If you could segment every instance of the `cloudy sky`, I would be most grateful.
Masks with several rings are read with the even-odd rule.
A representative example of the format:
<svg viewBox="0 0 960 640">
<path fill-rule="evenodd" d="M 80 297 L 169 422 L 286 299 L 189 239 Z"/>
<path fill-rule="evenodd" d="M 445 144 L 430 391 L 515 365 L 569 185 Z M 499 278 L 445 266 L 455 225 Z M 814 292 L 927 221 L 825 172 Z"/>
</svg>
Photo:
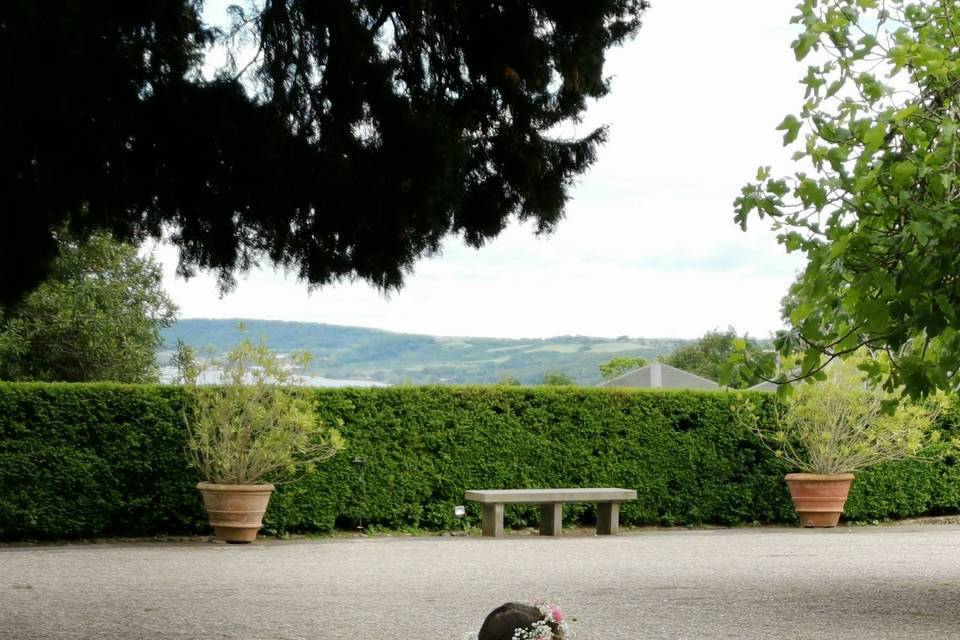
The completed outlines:
<svg viewBox="0 0 960 640">
<path fill-rule="evenodd" d="M 545 337 L 567 334 L 690 338 L 727 325 L 761 338 L 780 327 L 779 302 L 803 261 L 798 255 L 786 255 L 764 223 L 756 221 L 746 234 L 733 222 L 732 201 L 762 163 L 789 170 L 789 159 L 774 128 L 786 113 L 797 111 L 803 96 L 798 80 L 804 73 L 789 49 L 793 0 L 740 0 L 731 4 L 707 0 L 655 0 L 636 39 L 609 54 L 607 71 L 613 78 L 613 93 L 594 105 L 577 131 L 584 133 L 601 123 L 610 126 L 610 137 L 597 162 L 573 190 L 565 218 L 552 235 L 536 237 L 530 228 L 516 223 L 480 251 L 465 247 L 455 236 L 448 239 L 441 255 L 421 261 L 403 290 L 387 297 L 362 282 L 347 282 L 308 293 L 305 284 L 268 267 L 240 277 L 236 290 L 220 298 L 213 277 L 202 274 L 188 281 L 174 277 L 176 250 L 166 246 L 152 246 L 165 271 L 165 286 L 181 309 L 181 317 L 281 319 L 364 326 L 401 332 L 458 336 Z"/>
</svg>

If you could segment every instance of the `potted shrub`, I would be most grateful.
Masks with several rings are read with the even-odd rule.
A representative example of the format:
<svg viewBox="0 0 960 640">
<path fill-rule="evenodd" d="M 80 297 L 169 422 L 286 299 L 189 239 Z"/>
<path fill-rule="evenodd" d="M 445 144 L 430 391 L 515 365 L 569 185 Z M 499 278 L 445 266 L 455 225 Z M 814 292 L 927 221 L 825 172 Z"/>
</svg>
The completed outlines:
<svg viewBox="0 0 960 640">
<path fill-rule="evenodd" d="M 811 384 L 798 384 L 783 407 L 778 409 L 773 423 L 763 424 L 751 409 L 746 412 L 748 425 L 776 455 L 798 471 L 784 476 L 802 527 L 835 527 L 842 513 L 855 472 L 878 463 L 915 457 L 926 444 L 939 439 L 939 433 L 931 430 L 936 414 L 935 405 L 943 398 L 935 398 L 924 403 L 912 402 L 869 381 L 858 365 L 865 361 L 865 356 L 859 355 L 848 360 L 835 362 L 825 369 L 825 378 Z"/>
<path fill-rule="evenodd" d="M 232 543 L 254 542 L 275 483 L 294 479 L 343 447 L 343 441 L 338 431 L 323 424 L 317 417 L 314 390 L 296 384 L 302 380 L 299 373 L 308 362 L 310 354 L 302 353 L 285 356 L 274 355 L 261 340 L 258 345 L 245 338 L 221 360 L 211 359 L 201 366 L 195 366 L 189 354 L 179 353 L 178 364 L 190 402 L 186 415 L 190 459 L 205 479 L 198 484 L 216 538 Z"/>
</svg>

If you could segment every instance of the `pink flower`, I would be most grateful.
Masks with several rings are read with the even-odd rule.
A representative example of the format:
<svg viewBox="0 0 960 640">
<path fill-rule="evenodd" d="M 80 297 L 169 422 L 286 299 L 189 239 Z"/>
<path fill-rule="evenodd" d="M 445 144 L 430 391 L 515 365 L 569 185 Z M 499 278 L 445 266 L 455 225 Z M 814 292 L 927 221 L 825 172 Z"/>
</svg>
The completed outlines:
<svg viewBox="0 0 960 640">
<path fill-rule="evenodd" d="M 560 624 L 563 620 L 563 616 L 561 611 L 559 607 L 555 604 L 549 604 L 547 607 L 553 621 L 554 622 Z"/>
</svg>

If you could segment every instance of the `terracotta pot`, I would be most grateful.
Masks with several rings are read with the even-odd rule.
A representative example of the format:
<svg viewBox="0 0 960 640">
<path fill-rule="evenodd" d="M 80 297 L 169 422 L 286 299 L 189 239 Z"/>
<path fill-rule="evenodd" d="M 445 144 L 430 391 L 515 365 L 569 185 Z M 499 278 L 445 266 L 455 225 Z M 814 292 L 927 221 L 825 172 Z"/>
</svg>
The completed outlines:
<svg viewBox="0 0 960 640">
<path fill-rule="evenodd" d="M 209 522 L 214 531 L 215 538 L 231 543 L 249 543 L 255 541 L 258 530 L 262 527 L 262 519 L 275 486 L 271 484 L 243 485 L 226 485 L 201 482 L 196 486 L 200 492 L 209 515 Z"/>
<path fill-rule="evenodd" d="M 854 475 L 849 473 L 825 475 L 802 473 L 792 473 L 784 476 L 802 527 L 836 527 L 843 510 Z"/>
</svg>

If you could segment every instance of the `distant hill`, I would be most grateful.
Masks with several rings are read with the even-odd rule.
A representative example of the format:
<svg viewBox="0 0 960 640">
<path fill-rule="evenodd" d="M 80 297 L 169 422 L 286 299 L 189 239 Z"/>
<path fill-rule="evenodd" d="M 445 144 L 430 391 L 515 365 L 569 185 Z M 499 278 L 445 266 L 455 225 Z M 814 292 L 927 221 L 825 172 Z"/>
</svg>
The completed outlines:
<svg viewBox="0 0 960 640">
<path fill-rule="evenodd" d="M 641 356 L 652 362 L 658 355 L 668 353 L 689 340 L 632 338 L 625 336 L 615 339 L 580 336 L 565 336 L 543 339 L 517 339 L 446 337 L 396 333 L 374 329 L 313 323 L 254 320 L 243 320 L 252 336 L 262 336 L 273 350 L 280 352 L 306 350 L 313 354 L 312 373 L 325 378 L 376 381 L 385 383 L 448 384 L 493 383 L 505 377 L 515 378 L 526 384 L 538 384 L 546 371 L 565 373 L 579 384 L 593 385 L 601 381 L 598 364 L 618 356 Z M 183 319 L 174 326 L 163 331 L 164 347 L 159 355 L 161 364 L 167 362 L 178 338 L 197 348 L 211 347 L 222 352 L 238 341 L 237 320 Z"/>
</svg>

